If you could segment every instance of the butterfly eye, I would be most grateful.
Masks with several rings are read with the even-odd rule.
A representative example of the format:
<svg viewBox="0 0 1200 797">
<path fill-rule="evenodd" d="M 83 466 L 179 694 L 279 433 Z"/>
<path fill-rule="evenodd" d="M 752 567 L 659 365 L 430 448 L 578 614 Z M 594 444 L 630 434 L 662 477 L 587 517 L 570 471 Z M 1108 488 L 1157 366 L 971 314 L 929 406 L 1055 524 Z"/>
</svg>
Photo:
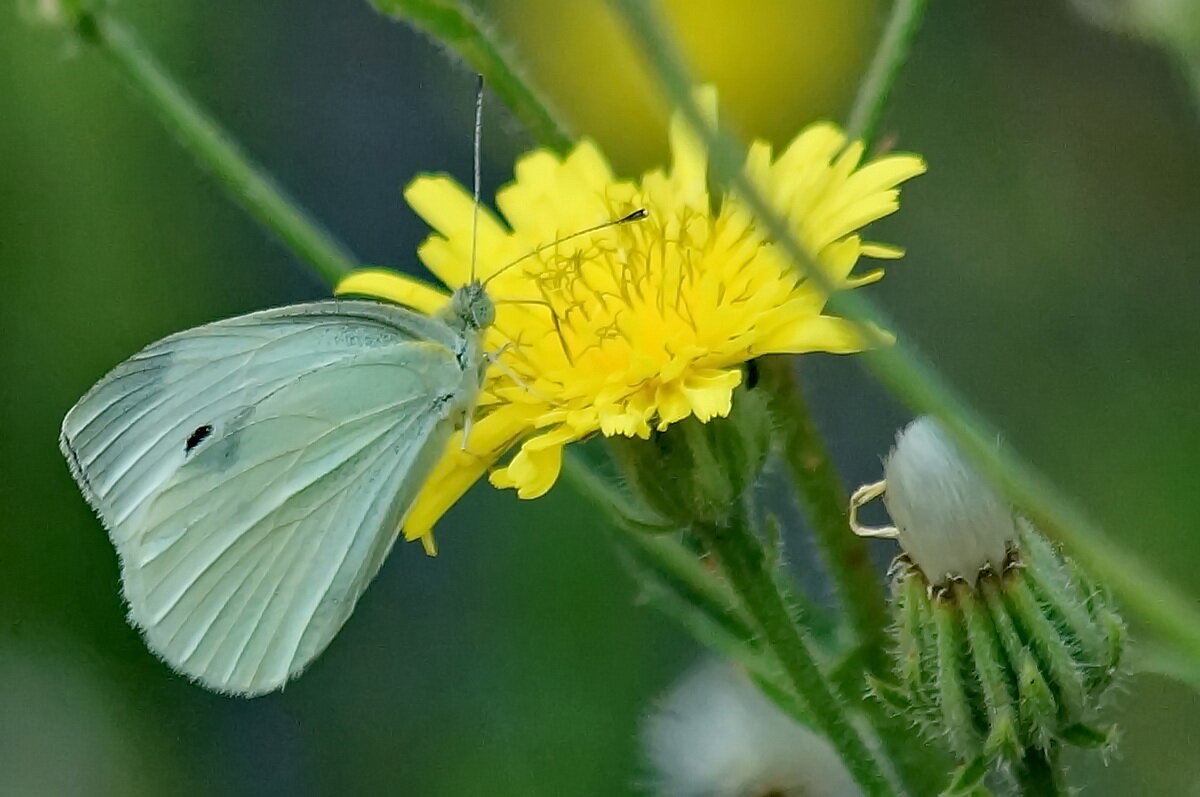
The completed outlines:
<svg viewBox="0 0 1200 797">
<path fill-rule="evenodd" d="M 185 446 L 185 454 L 190 454 L 196 447 L 210 436 L 213 430 L 212 425 L 206 424 L 199 427 L 192 432 L 187 439 Z"/>
</svg>

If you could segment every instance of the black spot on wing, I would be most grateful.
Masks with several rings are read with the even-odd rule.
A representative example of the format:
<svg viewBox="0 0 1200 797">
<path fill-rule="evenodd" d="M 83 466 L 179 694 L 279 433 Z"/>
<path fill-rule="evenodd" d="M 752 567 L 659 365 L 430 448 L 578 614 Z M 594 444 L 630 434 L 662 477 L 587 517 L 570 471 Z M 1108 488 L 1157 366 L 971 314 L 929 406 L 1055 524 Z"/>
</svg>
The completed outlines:
<svg viewBox="0 0 1200 797">
<path fill-rule="evenodd" d="M 185 454 L 190 453 L 213 433 L 213 426 L 210 424 L 204 424 L 193 431 L 187 439 L 185 446 Z"/>
<path fill-rule="evenodd" d="M 190 454 L 191 467 L 201 467 L 219 472 L 226 472 L 240 460 L 242 439 L 255 414 L 255 406 L 242 407 L 238 412 L 228 419 L 218 419 L 212 424 L 206 424 L 197 428 L 189 437 L 185 454 Z"/>
</svg>

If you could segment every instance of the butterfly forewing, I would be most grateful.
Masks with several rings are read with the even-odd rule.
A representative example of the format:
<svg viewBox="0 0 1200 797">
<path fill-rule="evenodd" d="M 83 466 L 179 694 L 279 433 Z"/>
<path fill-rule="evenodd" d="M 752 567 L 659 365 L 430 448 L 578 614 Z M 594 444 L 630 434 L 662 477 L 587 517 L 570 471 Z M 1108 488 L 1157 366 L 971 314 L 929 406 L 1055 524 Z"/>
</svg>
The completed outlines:
<svg viewBox="0 0 1200 797">
<path fill-rule="evenodd" d="M 175 667 L 217 690 L 254 695 L 280 686 L 320 652 L 344 622 L 392 544 L 400 522 L 464 412 L 473 407 L 479 376 L 461 362 L 463 339 L 445 325 L 398 308 L 367 302 L 324 302 L 258 313 L 200 327 L 159 341 L 115 368 L 71 410 L 64 422 L 62 444 L 78 482 L 104 522 L 121 557 L 124 587 L 133 621 L 144 630 L 149 645 Z"/>
</svg>

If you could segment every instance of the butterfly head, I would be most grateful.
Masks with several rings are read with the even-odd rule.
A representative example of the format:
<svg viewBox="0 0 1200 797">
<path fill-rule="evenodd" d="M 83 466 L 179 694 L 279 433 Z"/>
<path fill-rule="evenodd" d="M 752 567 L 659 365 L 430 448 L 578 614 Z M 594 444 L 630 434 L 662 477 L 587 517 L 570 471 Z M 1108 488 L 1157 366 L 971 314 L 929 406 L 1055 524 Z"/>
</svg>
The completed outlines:
<svg viewBox="0 0 1200 797">
<path fill-rule="evenodd" d="M 453 327 L 464 330 L 477 331 L 490 327 L 495 318 L 495 307 L 482 282 L 473 280 L 454 291 L 449 305 L 445 311 L 446 321 Z"/>
</svg>

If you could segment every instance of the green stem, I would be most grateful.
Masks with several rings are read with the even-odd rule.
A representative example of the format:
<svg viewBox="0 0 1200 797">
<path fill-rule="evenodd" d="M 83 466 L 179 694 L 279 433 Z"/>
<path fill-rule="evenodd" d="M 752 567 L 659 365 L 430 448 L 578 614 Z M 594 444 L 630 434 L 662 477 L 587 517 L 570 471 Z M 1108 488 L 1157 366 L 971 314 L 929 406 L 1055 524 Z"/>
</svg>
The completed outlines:
<svg viewBox="0 0 1200 797">
<path fill-rule="evenodd" d="M 669 583 L 674 591 L 736 637 L 748 643 L 756 638 L 749 620 L 742 614 L 737 596 L 687 548 L 671 536 L 663 533 L 664 527 L 657 527 L 658 534 L 647 531 L 654 526 L 641 519 L 630 522 L 629 499 L 591 469 L 576 455 L 569 453 L 564 459 L 563 475 L 583 497 L 608 515 L 611 526 L 641 564 L 651 569 L 658 578 Z"/>
<path fill-rule="evenodd" d="M 690 550 L 658 527 L 656 533 L 647 530 L 653 527 L 640 518 L 630 523 L 630 499 L 588 467 L 576 454 L 568 453 L 564 461 L 564 476 L 581 495 L 608 516 L 616 544 L 625 551 L 646 595 L 658 609 L 679 623 L 702 644 L 744 665 L 764 689 L 764 693 L 787 713 L 807 725 L 814 721 L 799 703 L 773 654 L 763 650 L 752 621 L 746 615 L 738 596 Z"/>
<path fill-rule="evenodd" d="M 403 19 L 438 40 L 465 61 L 474 71 L 483 76 L 490 88 L 511 110 L 537 141 L 561 153 L 566 153 L 573 145 L 572 137 L 521 73 L 513 60 L 508 56 L 494 31 L 490 30 L 466 3 L 442 0 L 369 0 L 380 13 L 390 17 Z"/>
<path fill-rule="evenodd" d="M 334 283 L 357 265 L 354 256 L 287 196 L 269 176 L 256 166 L 245 152 L 180 86 L 148 52 L 132 31 L 100 12 L 79 14 L 75 29 L 82 40 L 98 48 L 145 98 L 161 120 L 188 152 L 216 175 L 237 201 L 258 220 L 273 231 L 326 281 Z"/>
<path fill-rule="evenodd" d="M 866 73 L 861 82 L 846 125 L 848 137 L 869 143 L 874 137 L 879 120 L 900 70 L 906 60 L 924 12 L 926 0 L 894 0 L 886 26 Z"/>
<path fill-rule="evenodd" d="M 888 619 L 881 579 L 872 566 L 865 540 L 851 533 L 847 517 L 847 496 L 813 420 L 794 372 L 791 357 L 769 357 L 760 361 L 764 386 L 771 393 L 773 421 L 781 434 L 781 451 L 793 483 L 793 488 L 804 504 L 819 548 L 828 567 L 835 589 L 868 669 L 880 673 L 884 665 Z"/>
<path fill-rule="evenodd" d="M 867 541 L 849 532 L 846 492 L 829 456 L 800 388 L 790 358 L 774 357 L 761 360 L 772 399 L 773 418 L 783 437 L 782 448 L 795 491 L 805 506 L 819 547 L 868 670 L 879 673 L 885 665 L 887 610 L 881 582 L 871 563 Z M 856 95 L 848 123 L 848 138 L 860 138 L 869 143 L 919 24 L 925 8 L 925 0 L 896 0 L 875 53 Z"/>
<path fill-rule="evenodd" d="M 858 291 L 839 291 L 794 235 L 786 220 L 773 208 L 741 169 L 743 145 L 705 118 L 691 93 L 692 82 L 678 55 L 675 43 L 666 33 L 651 0 L 611 0 L 670 101 L 675 104 L 708 148 L 714 178 L 736 191 L 770 237 L 779 244 L 803 275 L 828 296 L 829 308 L 853 323 L 870 346 L 866 359 L 881 381 L 915 410 L 937 416 L 963 450 L 1039 528 L 1067 546 L 1075 556 L 1200 672 L 1200 613 L 1194 603 L 1130 552 L 1113 542 L 1075 506 L 1046 482 L 1032 467 L 998 444 L 999 432 L 983 420 L 929 363 L 902 342 L 893 344 L 881 331 L 883 317 L 874 304 Z"/>
<path fill-rule="evenodd" d="M 843 706 L 819 668 L 808 645 L 795 625 L 767 566 L 767 557 L 744 509 L 738 507 L 724 524 L 696 524 L 695 532 L 716 558 L 731 586 L 757 624 L 765 644 L 777 657 L 794 690 L 817 725 L 841 756 L 845 765 L 865 793 L 872 795 L 894 795 L 895 790 L 879 761 L 852 724 Z"/>
</svg>

